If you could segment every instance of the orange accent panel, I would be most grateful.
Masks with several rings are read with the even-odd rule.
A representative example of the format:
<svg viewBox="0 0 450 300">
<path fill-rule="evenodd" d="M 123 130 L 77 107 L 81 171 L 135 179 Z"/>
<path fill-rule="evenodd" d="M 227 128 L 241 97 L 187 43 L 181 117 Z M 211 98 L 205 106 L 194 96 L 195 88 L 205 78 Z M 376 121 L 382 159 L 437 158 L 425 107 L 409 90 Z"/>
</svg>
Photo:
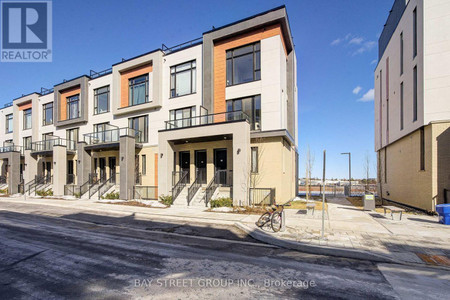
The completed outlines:
<svg viewBox="0 0 450 300">
<path fill-rule="evenodd" d="M 80 94 L 81 90 L 79 86 L 75 86 L 77 87 L 70 88 L 60 92 L 60 121 L 63 121 L 67 119 L 67 98 L 75 95 Z M 81 97 L 80 100 L 81 102 Z"/>
<path fill-rule="evenodd" d="M 133 69 L 121 72 L 121 79 L 120 100 L 120 107 L 127 107 L 129 102 L 129 95 L 128 91 L 129 79 L 148 73 L 152 73 L 152 65 L 151 63 Z"/>
<path fill-rule="evenodd" d="M 156 187 L 156 195 L 158 195 L 158 187 L 157 189 L 158 185 L 158 153 L 155 153 L 155 177 L 154 175 L 155 179 L 154 184 Z"/>
<path fill-rule="evenodd" d="M 287 52 L 280 24 L 275 24 L 263 28 L 234 37 L 215 43 L 214 48 L 214 59 L 213 63 L 214 73 L 214 113 L 219 113 L 226 112 L 225 90 L 226 86 L 226 51 L 230 49 L 259 41 L 273 36 L 280 35 L 286 56 Z M 221 118 L 216 117 L 216 123 L 224 120 L 224 116 Z"/>
<path fill-rule="evenodd" d="M 18 106 L 20 112 L 21 111 L 28 109 L 32 107 L 32 103 L 31 101 L 25 104 L 23 104 Z"/>
</svg>

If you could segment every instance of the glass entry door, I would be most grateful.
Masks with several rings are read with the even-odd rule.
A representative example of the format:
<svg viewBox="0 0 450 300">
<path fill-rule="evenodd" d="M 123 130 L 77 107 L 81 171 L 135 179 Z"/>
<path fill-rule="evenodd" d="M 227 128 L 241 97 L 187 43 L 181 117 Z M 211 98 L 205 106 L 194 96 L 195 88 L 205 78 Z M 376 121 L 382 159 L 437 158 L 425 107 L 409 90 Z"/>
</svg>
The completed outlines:
<svg viewBox="0 0 450 300">
<path fill-rule="evenodd" d="M 190 181 L 190 152 L 188 151 L 182 151 L 184 152 L 179 152 L 179 162 L 180 172 L 181 170 L 184 175 L 184 172 L 187 172 L 187 175 L 184 183 L 189 183 Z"/>
<path fill-rule="evenodd" d="M 196 150 L 195 153 L 196 176 L 196 178 L 200 184 L 206 184 L 207 172 L 206 165 L 206 150 Z"/>
<path fill-rule="evenodd" d="M 227 182 L 227 149 L 214 149 L 214 162 L 216 175 L 217 179 L 217 183 L 225 185 Z"/>
</svg>

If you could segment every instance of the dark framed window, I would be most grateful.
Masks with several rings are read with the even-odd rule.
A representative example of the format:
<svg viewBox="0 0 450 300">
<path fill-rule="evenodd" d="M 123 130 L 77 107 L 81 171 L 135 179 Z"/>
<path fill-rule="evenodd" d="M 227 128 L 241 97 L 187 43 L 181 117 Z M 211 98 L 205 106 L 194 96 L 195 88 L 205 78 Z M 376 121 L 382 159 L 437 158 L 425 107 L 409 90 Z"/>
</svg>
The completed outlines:
<svg viewBox="0 0 450 300">
<path fill-rule="evenodd" d="M 425 170 L 425 132 L 423 127 L 421 127 L 420 132 L 420 170 L 423 171 Z"/>
<path fill-rule="evenodd" d="M 413 58 L 415 58 L 417 54 L 417 9 L 416 7 L 413 11 Z"/>
<path fill-rule="evenodd" d="M 31 129 L 32 127 L 32 110 L 30 107 L 29 109 L 23 110 L 23 129 Z"/>
<path fill-rule="evenodd" d="M 149 102 L 148 91 L 149 78 L 148 74 L 146 74 L 130 79 L 129 80 L 129 106 L 132 106 L 141 104 Z"/>
<path fill-rule="evenodd" d="M 79 128 L 75 128 L 71 129 L 67 129 L 66 132 L 66 139 L 75 142 L 75 145 L 79 140 Z"/>
<path fill-rule="evenodd" d="M 147 162 L 146 159 L 146 155 L 142 155 L 142 175 L 146 175 L 146 166 Z"/>
<path fill-rule="evenodd" d="M 94 113 L 95 115 L 104 113 L 109 112 L 109 101 L 110 95 L 109 86 L 104 86 L 106 87 L 99 88 L 94 90 Z"/>
<path fill-rule="evenodd" d="M 252 44 L 237 48 L 226 51 L 226 85 L 229 86 L 253 81 L 260 80 L 261 74 L 260 41 Z"/>
<path fill-rule="evenodd" d="M 400 35 L 400 75 L 404 74 L 403 73 L 403 59 L 404 55 L 403 55 L 404 50 L 403 37 L 403 32 L 401 32 Z"/>
<path fill-rule="evenodd" d="M 23 140 L 23 145 L 25 150 L 27 150 L 31 149 L 32 137 L 30 136 L 26 137 L 24 137 Z"/>
<path fill-rule="evenodd" d="M 67 98 L 67 119 L 69 120 L 79 118 L 81 115 L 80 105 L 79 94 L 75 95 L 74 95 Z"/>
<path fill-rule="evenodd" d="M 404 126 L 404 86 L 403 81 L 400 85 L 400 130 L 403 130 Z"/>
<path fill-rule="evenodd" d="M 250 118 L 251 130 L 261 130 L 261 98 L 260 94 L 255 96 L 238 99 L 228 100 L 226 102 L 227 108 L 227 112 L 239 111 L 243 111 Z M 231 115 L 228 116 L 228 120 L 233 120 L 235 116 Z"/>
<path fill-rule="evenodd" d="M 129 128 L 131 128 L 137 130 L 141 132 L 141 134 L 138 140 L 139 142 L 146 143 L 148 142 L 148 115 L 144 115 L 146 116 L 135 117 L 133 118 L 129 118 Z"/>
<path fill-rule="evenodd" d="M 53 137 L 53 132 L 49 132 L 49 133 L 42 134 L 42 140 L 44 141 L 51 140 L 51 137 Z"/>
<path fill-rule="evenodd" d="M 102 132 L 106 131 L 109 124 L 109 122 L 106 122 L 102 123 L 94 124 L 93 127 L 94 132 Z"/>
<path fill-rule="evenodd" d="M 171 67 L 170 70 L 171 75 L 170 80 L 170 97 L 173 98 L 194 93 L 196 92 L 196 61 L 195 60 L 188 62 Z"/>
<path fill-rule="evenodd" d="M 13 114 L 10 114 L 6 115 L 6 133 L 10 133 L 13 132 Z"/>
<path fill-rule="evenodd" d="M 43 104 L 43 126 L 53 124 L 53 102 L 51 102 L 49 103 Z"/>
<path fill-rule="evenodd" d="M 251 172 L 254 173 L 258 173 L 258 147 L 251 147 Z"/>
<path fill-rule="evenodd" d="M 418 114 L 418 110 L 417 87 L 417 66 L 415 66 L 413 70 L 413 122 L 417 121 Z"/>
<path fill-rule="evenodd" d="M 172 121 L 176 121 L 174 122 L 170 122 L 176 126 L 174 127 L 188 127 L 192 125 L 192 119 L 195 115 L 195 106 L 191 106 L 193 107 L 182 108 L 180 109 L 170 110 L 169 115 L 169 120 Z"/>
</svg>

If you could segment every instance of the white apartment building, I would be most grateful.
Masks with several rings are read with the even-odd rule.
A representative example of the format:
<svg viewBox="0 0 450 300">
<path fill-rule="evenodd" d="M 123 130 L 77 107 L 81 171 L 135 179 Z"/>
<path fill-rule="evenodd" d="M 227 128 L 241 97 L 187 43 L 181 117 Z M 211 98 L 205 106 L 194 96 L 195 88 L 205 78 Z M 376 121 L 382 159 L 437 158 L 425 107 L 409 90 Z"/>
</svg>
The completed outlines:
<svg viewBox="0 0 450 300">
<path fill-rule="evenodd" d="M 393 6 L 379 40 L 379 61 L 375 71 L 375 149 L 378 155 L 378 171 L 379 193 L 385 199 L 430 211 L 435 210 L 435 204 L 449 203 L 450 177 L 450 14 L 450 2 L 439 0 L 396 0 Z"/>
<path fill-rule="evenodd" d="M 1 183 L 13 194 L 18 192 L 32 194 L 37 191 L 52 189 L 54 195 L 71 195 L 96 199 L 109 192 L 120 192 L 120 199 L 156 199 L 162 195 L 173 195 L 176 204 L 191 205 L 208 205 L 210 200 L 219 197 L 231 197 L 235 205 L 248 205 L 273 202 L 285 202 L 296 196 L 298 167 L 296 58 L 285 7 L 283 6 L 204 33 L 201 38 L 170 48 L 162 48 L 116 63 L 109 69 L 61 82 L 48 89 L 15 99 L 0 111 L 0 142 Z"/>
</svg>

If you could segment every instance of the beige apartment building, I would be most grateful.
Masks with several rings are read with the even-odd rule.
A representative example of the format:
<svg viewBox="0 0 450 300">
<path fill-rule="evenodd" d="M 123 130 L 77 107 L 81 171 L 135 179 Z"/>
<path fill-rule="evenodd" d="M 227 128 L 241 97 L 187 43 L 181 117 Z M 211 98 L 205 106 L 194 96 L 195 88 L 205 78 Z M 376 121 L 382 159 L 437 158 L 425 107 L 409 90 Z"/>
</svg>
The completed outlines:
<svg viewBox="0 0 450 300">
<path fill-rule="evenodd" d="M 0 188 L 7 187 L 10 193 L 20 192 L 32 195 L 39 191 L 52 190 L 54 195 L 73 195 L 84 198 L 97 199 L 108 193 L 120 193 L 120 199 L 155 199 L 163 195 L 172 195 L 178 205 L 208 205 L 214 198 L 231 197 L 235 205 L 250 205 L 274 202 L 283 203 L 295 197 L 297 193 L 298 155 L 297 108 L 297 61 L 285 7 L 281 6 L 254 16 L 203 33 L 200 38 L 172 47 L 163 47 L 113 64 L 111 68 L 63 81 L 50 88 L 17 98 L 0 110 L 0 156 L 1 171 Z"/>
<path fill-rule="evenodd" d="M 379 60 L 375 72 L 375 150 L 377 150 L 379 194 L 385 199 L 428 211 L 435 211 L 435 204 L 450 203 L 450 189 L 450 2 L 440 0 L 396 0 L 393 6 L 379 40 Z"/>
</svg>

